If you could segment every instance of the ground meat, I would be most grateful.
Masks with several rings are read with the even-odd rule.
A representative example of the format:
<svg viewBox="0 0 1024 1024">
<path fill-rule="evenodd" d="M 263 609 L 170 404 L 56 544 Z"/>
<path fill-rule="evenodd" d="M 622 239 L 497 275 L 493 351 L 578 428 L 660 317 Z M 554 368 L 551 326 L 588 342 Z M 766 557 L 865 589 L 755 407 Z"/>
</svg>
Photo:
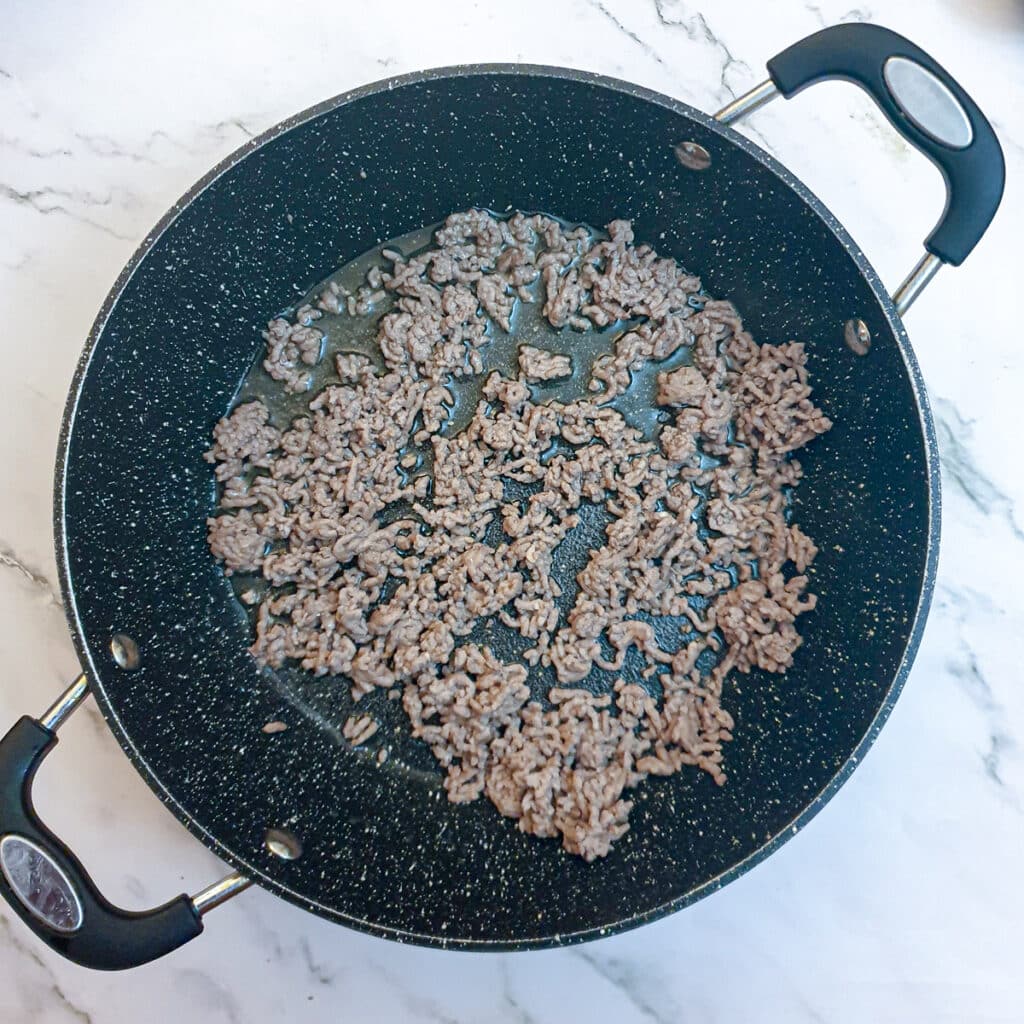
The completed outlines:
<svg viewBox="0 0 1024 1024">
<path fill-rule="evenodd" d="M 213 433 L 214 444 L 205 455 L 206 460 L 214 464 L 216 478 L 220 481 L 236 478 L 241 474 L 244 463 L 252 468 L 266 468 L 270 465 L 269 454 L 280 446 L 280 432 L 268 423 L 269 413 L 261 402 L 251 402 L 239 406 L 215 426 Z"/>
<path fill-rule="evenodd" d="M 683 366 L 671 372 L 659 374 L 657 379 L 658 387 L 656 400 L 659 405 L 671 406 L 675 405 L 700 406 L 709 393 L 708 384 L 700 370 L 689 366 Z"/>
<path fill-rule="evenodd" d="M 267 356 L 263 364 L 264 368 L 273 379 L 283 383 L 287 391 L 297 393 L 309 390 L 311 380 L 309 373 L 299 368 L 299 363 L 309 366 L 316 365 L 322 356 L 323 334 L 310 324 L 323 315 L 322 310 L 304 306 L 297 311 L 294 324 L 283 318 L 276 318 L 269 322 L 263 336 L 266 342 Z"/>
<path fill-rule="evenodd" d="M 552 353 L 529 345 L 521 345 L 518 351 L 518 363 L 522 379 L 532 383 L 553 380 L 571 376 L 572 372 L 571 356 Z"/>
<path fill-rule="evenodd" d="M 267 548 L 267 538 L 254 521 L 253 513 L 245 508 L 232 515 L 224 514 L 208 519 L 208 542 L 212 553 L 224 563 L 225 570 L 229 575 L 236 571 L 251 572 L 261 568 Z"/>
<path fill-rule="evenodd" d="M 379 728 L 378 723 L 371 717 L 367 715 L 352 715 L 345 722 L 342 729 L 343 736 L 353 747 L 361 745 L 375 735 Z"/>
<path fill-rule="evenodd" d="M 382 369 L 364 354 L 334 352 L 337 379 L 308 401 L 308 414 L 275 426 L 262 402 L 244 403 L 216 426 L 208 457 L 221 484 L 218 513 L 208 520 L 209 547 L 228 572 L 260 573 L 266 590 L 248 590 L 257 615 L 252 655 L 266 667 L 295 663 L 314 674 L 345 677 L 357 702 L 377 687 L 402 701 L 415 737 L 430 745 L 453 803 L 485 797 L 531 835 L 560 838 L 565 849 L 588 860 L 605 855 L 629 828 L 630 791 L 645 779 L 695 767 L 724 784 L 723 745 L 732 738 L 733 721 L 722 702 L 729 672 L 785 672 L 800 644 L 796 618 L 815 606 L 806 574 L 818 550 L 789 517 L 786 494 L 802 476 L 791 454 L 831 426 L 812 400 L 803 345 L 757 345 L 730 304 L 702 294 L 699 281 L 646 246 L 635 245 L 629 223 L 613 221 L 604 237 L 541 215 L 500 217 L 474 209 L 448 217 L 431 248 L 408 258 L 390 249 L 354 296 L 329 285 L 312 306 L 269 322 L 265 370 L 290 393 L 309 386 L 305 370 L 323 355 L 318 316 L 363 316 L 388 299 L 376 326 Z M 593 360 L 585 399 L 535 401 L 528 383 L 572 376 L 571 358 L 526 345 L 518 350 L 519 379 L 485 367 L 494 332 L 510 332 L 518 302 L 536 302 L 553 328 L 611 331 L 611 350 Z M 676 368 L 657 374 L 656 400 L 665 420 L 647 437 L 612 404 L 647 366 L 671 358 Z M 574 579 L 557 578 L 557 552 L 593 505 L 605 516 L 604 543 L 590 550 Z M 521 660 L 504 660 L 468 638 L 483 625 L 520 635 Z M 453 429 L 461 378 L 480 379 L 480 401 Z M 379 728 L 368 715 L 352 714 L 341 731 L 354 747 Z M 625 673 L 630 665 L 640 679 L 593 692 L 596 671 Z M 558 683 L 532 694 L 529 678 L 545 667 Z M 563 612 L 563 586 L 575 585 L 575 598 Z"/>
</svg>

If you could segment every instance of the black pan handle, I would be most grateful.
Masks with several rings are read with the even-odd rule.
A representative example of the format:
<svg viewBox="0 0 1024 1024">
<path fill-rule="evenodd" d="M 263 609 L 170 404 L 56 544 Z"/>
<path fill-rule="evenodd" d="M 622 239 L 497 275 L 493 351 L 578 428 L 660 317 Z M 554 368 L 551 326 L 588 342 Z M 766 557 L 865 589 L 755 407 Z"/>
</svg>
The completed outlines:
<svg viewBox="0 0 1024 1024">
<path fill-rule="evenodd" d="M 766 63 L 771 79 L 714 115 L 724 123 L 731 123 L 780 94 L 788 99 L 812 84 L 831 79 L 845 79 L 868 91 L 895 129 L 908 141 L 937 165 L 946 182 L 947 200 L 940 220 L 925 242 L 926 256 L 915 271 L 894 297 L 902 313 L 942 262 L 959 266 L 983 236 L 1001 202 L 1006 170 L 1001 147 L 989 121 L 955 79 L 927 53 L 900 35 L 881 26 L 857 23 L 828 27 L 790 46 Z"/>
<path fill-rule="evenodd" d="M 202 911 L 224 900 L 224 882 L 192 898 L 183 894 L 160 907 L 145 912 L 131 912 L 116 907 L 103 897 L 76 856 L 40 819 L 33 808 L 32 785 L 37 768 L 57 743 L 56 728 L 88 692 L 83 676 L 41 720 L 23 716 L 0 741 L 0 893 L 31 930 L 52 949 L 81 966 L 104 970 L 117 970 L 139 966 L 163 956 L 199 935 L 203 931 Z M 236 883 L 234 892 L 245 887 Z"/>
</svg>

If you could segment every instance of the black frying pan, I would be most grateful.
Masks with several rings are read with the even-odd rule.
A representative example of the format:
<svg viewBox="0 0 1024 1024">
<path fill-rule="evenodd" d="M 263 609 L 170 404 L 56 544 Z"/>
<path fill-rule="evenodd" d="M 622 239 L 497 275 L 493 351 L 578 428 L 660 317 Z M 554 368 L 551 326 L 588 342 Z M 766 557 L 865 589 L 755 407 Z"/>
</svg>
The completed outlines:
<svg viewBox="0 0 1024 1024">
<path fill-rule="evenodd" d="M 38 936 L 63 955 L 94 968 L 122 968 L 150 961 L 200 933 L 202 913 L 253 881 L 318 914 L 393 939 L 460 948 L 532 948 L 580 941 L 662 916 L 721 886 L 779 847 L 836 792 L 881 727 L 907 675 L 931 596 L 938 540 L 939 486 L 933 428 L 917 366 L 899 317 L 940 263 L 960 264 L 990 222 L 1001 196 L 1004 163 L 990 124 L 950 76 L 911 43 L 877 26 L 852 25 L 823 30 L 769 62 L 770 81 L 713 118 L 645 89 L 588 74 L 528 66 L 462 67 L 407 76 L 345 94 L 282 124 L 239 150 L 190 191 L 151 233 L 116 283 L 96 322 L 71 389 L 57 463 L 55 525 L 64 600 L 85 674 L 42 718 L 22 718 L 0 743 L 0 892 Z M 694 771 L 644 785 L 627 835 L 604 861 L 589 865 L 519 831 L 484 801 L 456 807 L 444 801 L 439 776 L 390 761 L 384 768 L 337 742 L 346 713 L 344 680 L 260 671 L 247 652 L 249 625 L 204 540 L 215 491 L 202 452 L 257 349 L 256 326 L 337 266 L 374 245 L 472 205 L 546 211 L 580 223 L 632 218 L 637 236 L 700 272 L 710 294 L 732 297 L 758 340 L 808 342 L 816 396 L 836 427 L 801 455 L 807 476 L 796 497 L 796 517 L 821 547 L 811 587 L 821 599 L 802 630 L 807 640 L 786 676 L 748 676 L 724 698 L 737 723 L 724 789 Z M 725 125 L 770 97 L 836 76 L 866 87 L 899 132 L 940 166 L 949 187 L 948 204 L 918 267 L 892 299 L 852 239 L 815 197 L 767 154 Z M 103 901 L 82 866 L 31 810 L 31 780 L 63 719 L 90 691 L 134 765 L 184 824 L 237 870 L 225 882 L 147 913 L 129 914 Z M 291 728 L 268 735 L 260 727 L 280 718 Z"/>
</svg>

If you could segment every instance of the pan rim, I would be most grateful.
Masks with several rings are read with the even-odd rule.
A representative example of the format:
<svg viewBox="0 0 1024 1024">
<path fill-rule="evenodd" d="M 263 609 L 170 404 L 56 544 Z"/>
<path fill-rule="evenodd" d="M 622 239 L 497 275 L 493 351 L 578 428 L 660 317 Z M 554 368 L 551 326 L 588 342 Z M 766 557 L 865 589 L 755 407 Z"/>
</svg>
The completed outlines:
<svg viewBox="0 0 1024 1024">
<path fill-rule="evenodd" d="M 187 830 L 230 865 L 248 875 L 262 887 L 314 914 L 377 936 L 436 948 L 498 952 L 561 947 L 611 935 L 657 920 L 694 903 L 728 884 L 767 858 L 808 823 L 846 782 L 885 724 L 905 684 L 918 649 L 934 591 L 940 534 L 941 498 L 938 450 L 934 424 L 921 372 L 896 307 L 870 262 L 839 220 L 811 190 L 776 159 L 751 140 L 699 110 L 662 93 L 623 80 L 591 72 L 557 66 L 511 63 L 457 64 L 400 75 L 354 88 L 296 113 L 243 144 L 205 174 L 175 202 L 146 235 L 112 285 L 92 325 L 71 382 L 60 429 L 55 466 L 53 521 L 61 597 L 75 649 L 104 719 L 138 773 Z M 480 939 L 415 932 L 358 918 L 299 894 L 234 852 L 202 824 L 169 791 L 134 742 L 106 694 L 102 674 L 85 637 L 68 560 L 65 511 L 68 458 L 79 401 L 99 339 L 124 290 L 156 242 L 187 207 L 213 183 L 259 148 L 317 117 L 358 100 L 401 88 L 457 78 L 494 75 L 559 78 L 640 98 L 698 123 L 728 144 L 739 147 L 794 191 L 850 254 L 871 289 L 896 342 L 909 381 L 923 439 L 928 499 L 924 573 L 918 602 L 897 671 L 875 715 L 856 747 L 823 788 L 787 823 L 747 857 L 698 886 L 664 903 L 614 922 L 562 934 L 520 939 Z"/>
</svg>

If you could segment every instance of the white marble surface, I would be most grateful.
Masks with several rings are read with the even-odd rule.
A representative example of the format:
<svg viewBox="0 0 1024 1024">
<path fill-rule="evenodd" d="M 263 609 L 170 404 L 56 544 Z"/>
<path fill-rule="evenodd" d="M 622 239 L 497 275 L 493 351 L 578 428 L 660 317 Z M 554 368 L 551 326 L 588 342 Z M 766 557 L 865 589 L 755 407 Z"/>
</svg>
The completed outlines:
<svg viewBox="0 0 1024 1024">
<path fill-rule="evenodd" d="M 123 976 L 86 973 L 53 956 L 0 908 L 0 1021 L 21 1024 L 310 1021 L 463 1022 L 797 1022 L 1018 1021 L 1024 1018 L 1020 933 L 1024 919 L 1024 644 L 1024 461 L 1005 442 L 1018 433 L 1024 366 L 1018 305 L 1024 161 L 1024 9 L 1017 0 L 888 0 L 757 3 L 742 0 L 521 0 L 516 4 L 471 3 L 183 2 L 173 5 L 41 1 L 5 7 L 0 44 L 0 344 L 5 370 L 0 408 L 0 646 L 6 668 L 0 688 L 0 727 L 25 711 L 39 713 L 77 669 L 56 595 L 50 521 L 52 463 L 66 387 L 94 313 L 123 263 L 162 211 L 216 160 L 284 116 L 360 83 L 425 66 L 480 60 L 522 60 L 588 68 L 640 82 L 711 111 L 762 78 L 765 58 L 824 23 L 869 18 L 908 34 L 956 72 L 998 127 L 1007 156 L 1009 188 L 997 223 L 964 268 L 944 271 L 907 319 L 937 414 L 944 464 L 945 524 L 939 586 L 923 646 L 903 698 L 863 768 L 810 826 L 755 871 L 694 908 L 638 931 L 571 950 L 493 957 L 404 948 L 330 925 L 258 891 L 212 914 L 205 936 L 164 961 Z M 938 174 L 903 144 L 856 89 L 832 84 L 758 114 L 749 129 L 820 193 L 893 285 L 913 262 L 943 200 Z M 122 755 L 93 707 L 70 724 L 37 785 L 40 810 L 70 839 L 112 898 L 139 908 L 213 879 L 221 868 L 161 807 Z"/>
</svg>

